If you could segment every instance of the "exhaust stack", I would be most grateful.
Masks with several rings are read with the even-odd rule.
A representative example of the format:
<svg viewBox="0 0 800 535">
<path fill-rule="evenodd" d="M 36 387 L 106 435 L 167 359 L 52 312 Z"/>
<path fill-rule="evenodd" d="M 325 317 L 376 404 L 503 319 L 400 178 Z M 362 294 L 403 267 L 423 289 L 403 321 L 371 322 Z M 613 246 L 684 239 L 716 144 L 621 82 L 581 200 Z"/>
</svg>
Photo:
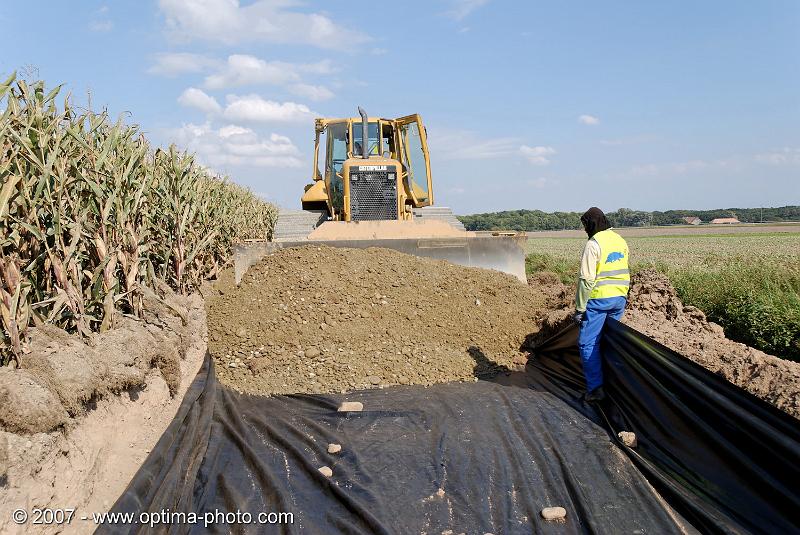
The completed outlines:
<svg viewBox="0 0 800 535">
<path fill-rule="evenodd" d="M 365 111 L 359 105 L 358 111 L 362 119 L 362 159 L 368 159 L 368 145 L 369 141 L 368 134 L 368 117 Z"/>
</svg>

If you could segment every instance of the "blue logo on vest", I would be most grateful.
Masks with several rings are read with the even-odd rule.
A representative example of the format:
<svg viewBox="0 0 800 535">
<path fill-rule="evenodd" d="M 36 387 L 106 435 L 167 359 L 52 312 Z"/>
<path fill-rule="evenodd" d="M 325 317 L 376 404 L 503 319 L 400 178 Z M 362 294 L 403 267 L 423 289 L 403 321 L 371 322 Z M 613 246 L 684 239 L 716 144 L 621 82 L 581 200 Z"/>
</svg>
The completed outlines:
<svg viewBox="0 0 800 535">
<path fill-rule="evenodd" d="M 624 254 L 620 252 L 612 252 L 607 256 L 606 263 L 612 263 L 616 261 L 624 259 Z"/>
</svg>

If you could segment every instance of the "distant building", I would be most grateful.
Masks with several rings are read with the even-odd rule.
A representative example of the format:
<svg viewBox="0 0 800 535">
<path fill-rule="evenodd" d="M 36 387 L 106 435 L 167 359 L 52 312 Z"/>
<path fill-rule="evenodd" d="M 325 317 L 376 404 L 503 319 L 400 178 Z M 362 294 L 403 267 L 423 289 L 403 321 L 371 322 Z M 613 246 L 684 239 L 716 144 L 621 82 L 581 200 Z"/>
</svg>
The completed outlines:
<svg viewBox="0 0 800 535">
<path fill-rule="evenodd" d="M 716 218 L 711 221 L 711 224 L 717 224 L 715 225 L 724 224 L 737 224 L 741 223 L 737 218 L 733 217 L 729 217 L 727 218 Z"/>
<path fill-rule="evenodd" d="M 692 216 L 688 216 L 690 217 L 684 217 L 683 219 L 687 224 L 694 225 L 698 225 L 702 222 L 700 218 L 698 217 Z"/>
</svg>

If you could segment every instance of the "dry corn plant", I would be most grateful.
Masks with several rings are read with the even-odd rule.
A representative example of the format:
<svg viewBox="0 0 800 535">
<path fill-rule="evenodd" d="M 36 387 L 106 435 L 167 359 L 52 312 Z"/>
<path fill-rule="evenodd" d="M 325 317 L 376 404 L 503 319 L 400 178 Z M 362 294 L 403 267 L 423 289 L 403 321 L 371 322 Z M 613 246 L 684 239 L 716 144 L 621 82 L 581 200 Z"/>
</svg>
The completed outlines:
<svg viewBox="0 0 800 535">
<path fill-rule="evenodd" d="M 136 126 L 110 122 L 105 112 L 78 111 L 66 96 L 59 108 L 60 86 L 46 93 L 43 82 L 30 83 L 11 77 L 0 85 L 0 179 L 0 351 L 3 363 L 24 358 L 27 327 L 47 322 L 84 334 L 113 327 L 116 313 L 140 314 L 142 299 L 140 285 L 154 286 L 158 277 L 180 292 L 187 292 L 215 274 L 228 262 L 232 245 L 238 240 L 253 238 L 270 239 L 277 210 L 246 189 L 214 175 L 194 161 L 193 157 L 172 147 L 153 151 Z"/>
</svg>

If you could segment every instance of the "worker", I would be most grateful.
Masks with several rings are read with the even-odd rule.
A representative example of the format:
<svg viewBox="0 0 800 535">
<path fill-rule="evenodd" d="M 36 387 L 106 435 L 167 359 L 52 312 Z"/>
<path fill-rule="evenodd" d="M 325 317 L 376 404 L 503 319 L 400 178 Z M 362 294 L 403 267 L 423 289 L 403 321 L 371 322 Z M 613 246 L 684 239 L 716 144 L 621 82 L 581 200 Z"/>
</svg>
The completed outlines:
<svg viewBox="0 0 800 535">
<path fill-rule="evenodd" d="M 629 263 L 629 250 L 626 242 L 620 235 L 613 231 L 604 213 L 598 207 L 592 207 L 582 215 L 581 221 L 588 236 L 588 240 L 583 251 L 576 294 L 574 320 L 579 326 L 579 337 L 578 342 L 586 384 L 587 392 L 584 399 L 588 402 L 597 402 L 604 399 L 602 365 L 599 346 L 603 327 L 608 317 L 618 320 L 622 317 L 627 301 L 627 297 L 630 284 Z"/>
</svg>

